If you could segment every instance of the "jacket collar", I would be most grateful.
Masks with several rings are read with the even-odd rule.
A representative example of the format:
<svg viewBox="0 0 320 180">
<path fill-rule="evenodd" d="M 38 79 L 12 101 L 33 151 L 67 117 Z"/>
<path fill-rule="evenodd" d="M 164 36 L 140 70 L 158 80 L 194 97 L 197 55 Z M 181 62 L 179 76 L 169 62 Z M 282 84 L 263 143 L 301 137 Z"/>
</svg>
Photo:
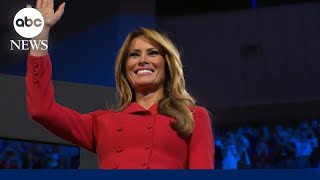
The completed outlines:
<svg viewBox="0 0 320 180">
<path fill-rule="evenodd" d="M 157 108 L 158 103 L 154 103 L 149 109 L 146 109 L 138 104 L 139 103 L 134 102 L 133 101 L 130 105 L 125 108 L 123 112 L 130 114 L 139 113 L 149 113 L 153 115 L 158 113 Z"/>
</svg>

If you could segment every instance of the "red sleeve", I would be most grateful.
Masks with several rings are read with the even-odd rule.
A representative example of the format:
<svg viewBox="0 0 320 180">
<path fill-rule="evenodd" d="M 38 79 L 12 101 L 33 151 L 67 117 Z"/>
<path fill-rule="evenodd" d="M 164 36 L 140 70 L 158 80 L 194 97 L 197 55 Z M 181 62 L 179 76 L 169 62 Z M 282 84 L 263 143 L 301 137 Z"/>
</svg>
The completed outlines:
<svg viewBox="0 0 320 180">
<path fill-rule="evenodd" d="M 208 113 L 205 108 L 201 107 L 197 107 L 194 113 L 194 123 L 195 123 L 193 131 L 190 139 L 189 146 L 189 169 L 213 169 L 214 167 L 214 142 L 211 123 Z"/>
<path fill-rule="evenodd" d="M 93 126 L 93 120 L 98 112 L 86 114 L 81 114 L 74 110 L 62 106 L 54 101 L 54 91 L 51 79 L 52 69 L 51 61 L 49 55 L 45 56 L 37 57 L 29 55 L 28 57 L 26 79 L 26 95 L 27 107 L 31 118 L 59 137 L 64 139 L 74 144 L 87 149 L 90 151 L 95 152 L 95 146 Z"/>
</svg>

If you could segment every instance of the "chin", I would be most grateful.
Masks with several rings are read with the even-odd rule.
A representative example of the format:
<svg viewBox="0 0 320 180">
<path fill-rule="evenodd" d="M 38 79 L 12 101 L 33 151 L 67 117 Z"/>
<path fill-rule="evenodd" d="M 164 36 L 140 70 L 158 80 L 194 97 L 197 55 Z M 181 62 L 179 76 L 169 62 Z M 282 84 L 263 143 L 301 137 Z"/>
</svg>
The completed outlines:
<svg viewBox="0 0 320 180">
<path fill-rule="evenodd" d="M 135 85 L 138 87 L 144 87 L 148 88 L 153 86 L 153 83 L 140 83 Z"/>
<path fill-rule="evenodd" d="M 136 86 L 135 90 L 136 89 L 138 89 L 142 90 L 143 89 L 144 90 L 153 89 L 157 87 L 153 82 L 145 82 L 143 83 L 136 83 L 135 87 Z"/>
</svg>

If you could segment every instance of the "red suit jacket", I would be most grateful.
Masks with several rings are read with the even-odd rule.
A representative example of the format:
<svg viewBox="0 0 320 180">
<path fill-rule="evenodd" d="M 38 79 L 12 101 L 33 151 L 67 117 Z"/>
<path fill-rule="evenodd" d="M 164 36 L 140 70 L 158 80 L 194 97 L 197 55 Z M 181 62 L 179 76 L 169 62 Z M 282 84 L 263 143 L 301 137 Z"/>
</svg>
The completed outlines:
<svg viewBox="0 0 320 180">
<path fill-rule="evenodd" d="M 146 110 L 138 104 L 133 101 L 123 112 L 117 112 L 109 110 L 100 110 L 86 114 L 81 114 L 76 111 L 56 103 L 54 97 L 54 91 L 51 79 L 52 70 L 50 56 L 34 57 L 29 54 L 28 58 L 26 78 L 27 94 L 27 105 L 30 117 L 56 135 L 74 144 L 87 149 L 97 154 L 99 162 L 99 168 L 106 169 L 180 169 L 188 168 L 191 169 L 213 169 L 214 165 L 214 143 L 211 126 L 210 119 L 206 110 L 202 107 L 197 106 L 194 112 L 194 120 L 195 124 L 194 129 L 191 135 L 187 137 L 181 137 L 171 128 L 170 124 L 174 119 L 157 113 L 157 104 L 154 104 L 150 109 Z"/>
</svg>

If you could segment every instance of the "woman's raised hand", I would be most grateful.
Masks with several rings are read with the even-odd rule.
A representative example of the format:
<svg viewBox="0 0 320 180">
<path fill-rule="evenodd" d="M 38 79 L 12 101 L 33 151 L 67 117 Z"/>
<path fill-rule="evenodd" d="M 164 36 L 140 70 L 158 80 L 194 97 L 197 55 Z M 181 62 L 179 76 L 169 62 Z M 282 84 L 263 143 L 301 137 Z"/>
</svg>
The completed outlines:
<svg viewBox="0 0 320 180">
<path fill-rule="evenodd" d="M 60 4 L 56 12 L 54 10 L 54 0 L 37 0 L 36 4 L 36 8 L 42 15 L 44 19 L 44 27 L 40 34 L 32 39 L 32 40 L 36 40 L 47 41 L 48 43 L 50 29 L 59 21 L 64 12 L 65 4 L 65 3 Z M 43 56 L 48 54 L 48 49 L 36 49 L 30 48 L 30 54 L 34 56 Z M 31 7 L 31 5 L 27 5 L 27 7 Z"/>
<path fill-rule="evenodd" d="M 65 4 L 65 3 L 60 4 L 60 5 L 56 11 L 55 13 L 54 8 L 54 0 L 37 0 L 36 4 L 36 8 L 42 15 L 44 19 L 44 28 L 49 30 L 52 27 L 59 21 L 64 12 Z M 27 7 L 32 7 L 29 5 L 27 5 Z"/>
</svg>

